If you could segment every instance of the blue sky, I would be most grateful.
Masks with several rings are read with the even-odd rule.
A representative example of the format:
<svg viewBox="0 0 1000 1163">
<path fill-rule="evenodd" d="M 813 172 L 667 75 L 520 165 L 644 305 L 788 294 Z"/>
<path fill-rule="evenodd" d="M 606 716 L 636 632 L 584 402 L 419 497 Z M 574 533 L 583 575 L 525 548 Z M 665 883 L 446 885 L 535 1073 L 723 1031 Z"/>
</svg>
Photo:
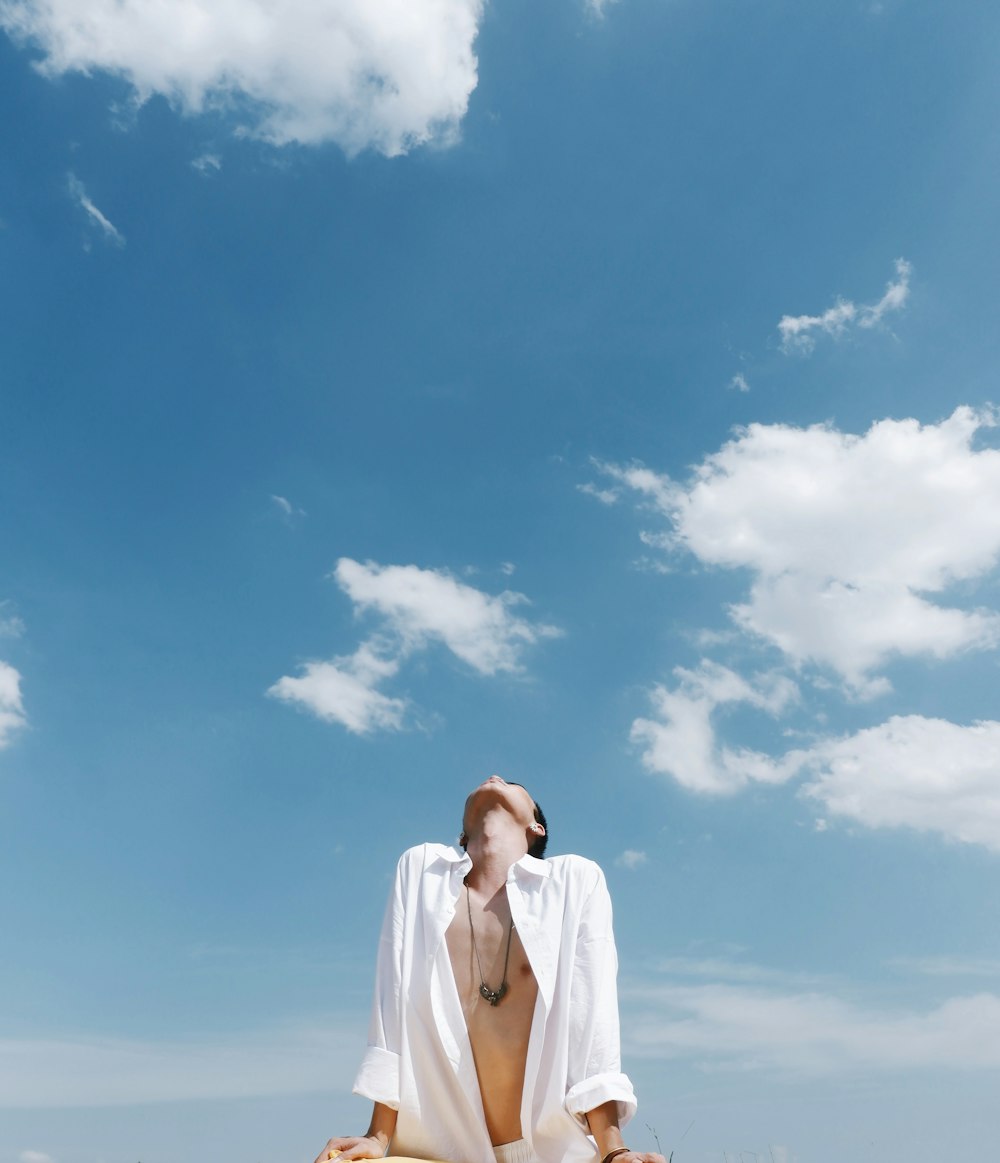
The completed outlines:
<svg viewBox="0 0 1000 1163">
<path fill-rule="evenodd" d="M 366 1108 L 348 1092 L 365 1037 L 375 937 L 395 856 L 413 842 L 454 839 L 465 792 L 493 770 L 528 785 L 550 817 L 553 851 L 581 851 L 606 867 L 617 911 L 625 1060 L 641 1098 L 632 1144 L 673 1150 L 676 1163 L 758 1157 L 780 1163 L 977 1160 L 995 1143 L 1000 1034 L 1000 442 L 996 427 L 1000 12 L 971 3 L 493 3 L 459 0 L 177 4 L 10 0 L 0 6 L 0 354 L 0 853 L 0 1163 L 150 1163 L 310 1159 L 328 1135 L 364 1129 Z"/>
</svg>

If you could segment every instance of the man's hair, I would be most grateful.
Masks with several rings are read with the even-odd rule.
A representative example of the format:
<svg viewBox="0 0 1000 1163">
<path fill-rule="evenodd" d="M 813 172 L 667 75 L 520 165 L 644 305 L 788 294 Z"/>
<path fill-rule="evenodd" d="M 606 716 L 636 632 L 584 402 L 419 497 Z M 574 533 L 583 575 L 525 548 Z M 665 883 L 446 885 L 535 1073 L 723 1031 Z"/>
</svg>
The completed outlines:
<svg viewBox="0 0 1000 1163">
<path fill-rule="evenodd" d="M 539 859 L 543 859 L 548 840 L 548 828 L 545 816 L 540 806 L 536 802 L 534 805 L 534 813 L 535 821 L 540 824 L 545 828 L 545 832 L 535 838 L 528 850 L 528 854 Z"/>
</svg>

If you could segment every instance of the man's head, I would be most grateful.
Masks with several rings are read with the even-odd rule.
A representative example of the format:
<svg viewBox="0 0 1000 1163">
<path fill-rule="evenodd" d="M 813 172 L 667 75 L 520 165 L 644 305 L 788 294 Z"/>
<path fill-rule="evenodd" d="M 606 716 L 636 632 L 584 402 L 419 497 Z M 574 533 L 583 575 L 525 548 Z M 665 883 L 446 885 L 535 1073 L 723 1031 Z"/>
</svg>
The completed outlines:
<svg viewBox="0 0 1000 1163">
<path fill-rule="evenodd" d="M 524 828 L 528 854 L 542 859 L 548 841 L 547 822 L 541 809 L 523 786 L 515 782 L 507 781 L 494 774 L 473 791 L 466 800 L 460 844 L 465 849 L 469 837 L 489 811 L 499 809 L 511 817 L 512 822 Z"/>
</svg>

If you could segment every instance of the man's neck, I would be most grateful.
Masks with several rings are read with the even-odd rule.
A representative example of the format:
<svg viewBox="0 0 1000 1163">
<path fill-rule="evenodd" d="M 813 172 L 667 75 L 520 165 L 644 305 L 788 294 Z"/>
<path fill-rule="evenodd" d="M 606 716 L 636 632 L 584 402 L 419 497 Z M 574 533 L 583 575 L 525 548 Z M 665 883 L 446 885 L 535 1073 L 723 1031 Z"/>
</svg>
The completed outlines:
<svg viewBox="0 0 1000 1163">
<path fill-rule="evenodd" d="M 472 867 L 466 878 L 466 882 L 473 891 L 490 898 L 505 885 L 510 868 L 527 853 L 527 844 L 524 830 L 510 819 L 510 815 L 502 811 L 491 811 L 485 815 L 474 835 L 470 836 L 467 845 L 467 851 L 472 860 Z"/>
</svg>

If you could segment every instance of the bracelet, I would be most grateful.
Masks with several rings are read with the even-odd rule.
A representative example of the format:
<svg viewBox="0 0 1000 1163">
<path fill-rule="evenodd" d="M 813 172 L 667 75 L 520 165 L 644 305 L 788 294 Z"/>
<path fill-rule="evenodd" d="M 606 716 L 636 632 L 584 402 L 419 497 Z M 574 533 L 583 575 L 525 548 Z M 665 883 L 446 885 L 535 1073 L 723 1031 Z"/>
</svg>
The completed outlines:
<svg viewBox="0 0 1000 1163">
<path fill-rule="evenodd" d="M 609 1163 L 618 1156 L 630 1152 L 630 1148 L 624 1147 L 612 1151 L 607 1154 L 602 1161 L 602 1163 Z"/>
</svg>

